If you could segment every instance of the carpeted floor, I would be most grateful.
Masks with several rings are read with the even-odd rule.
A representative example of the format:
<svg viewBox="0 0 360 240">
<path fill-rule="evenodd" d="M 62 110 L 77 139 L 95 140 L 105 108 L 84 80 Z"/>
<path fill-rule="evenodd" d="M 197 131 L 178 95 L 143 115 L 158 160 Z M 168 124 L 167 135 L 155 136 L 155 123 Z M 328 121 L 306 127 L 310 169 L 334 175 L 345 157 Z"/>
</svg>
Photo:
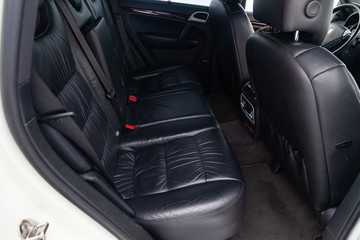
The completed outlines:
<svg viewBox="0 0 360 240">
<path fill-rule="evenodd" d="M 233 121 L 220 124 L 223 131 L 226 137 L 231 145 L 234 152 L 241 166 L 245 166 L 253 164 L 262 163 L 268 163 L 272 159 L 272 155 L 266 148 L 261 140 L 254 141 L 246 131 L 242 124 L 240 120 Z"/>
<path fill-rule="evenodd" d="M 217 119 L 220 123 L 232 121 L 240 118 L 240 106 L 233 101 L 229 96 L 222 92 L 216 94 L 209 97 L 208 96 L 208 100 Z"/>
<path fill-rule="evenodd" d="M 273 240 L 295 240 L 312 239 L 322 231 L 317 223 L 315 213 L 311 210 L 303 199 L 286 177 L 281 174 L 273 175 L 266 164 L 258 164 L 253 166 L 241 167 L 247 184 L 247 196 L 244 220 L 241 228 L 238 233 L 230 240 L 256 240 L 260 239 Z"/>
<path fill-rule="evenodd" d="M 244 220 L 241 228 L 237 234 L 230 239 L 233 240 L 301 240 L 312 239 L 321 232 L 320 226 L 317 224 L 315 212 L 310 209 L 303 198 L 297 191 L 292 183 L 280 172 L 275 176 L 270 170 L 266 163 L 272 159 L 272 155 L 266 148 L 261 140 L 255 141 L 250 137 L 242 125 L 239 119 L 239 114 L 240 108 L 228 97 L 224 94 L 220 93 L 208 99 L 225 135 L 233 149 L 241 166 L 247 186 L 247 196 Z"/>
</svg>

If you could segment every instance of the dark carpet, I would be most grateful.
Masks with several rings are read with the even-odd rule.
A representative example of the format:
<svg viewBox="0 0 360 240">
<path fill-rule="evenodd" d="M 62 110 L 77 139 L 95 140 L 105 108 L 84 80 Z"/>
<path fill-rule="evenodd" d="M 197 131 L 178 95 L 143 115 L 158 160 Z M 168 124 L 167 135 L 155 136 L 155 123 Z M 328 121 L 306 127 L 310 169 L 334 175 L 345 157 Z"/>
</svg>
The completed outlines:
<svg viewBox="0 0 360 240">
<path fill-rule="evenodd" d="M 236 155 L 243 172 L 247 186 L 247 196 L 244 220 L 240 231 L 230 240 L 301 240 L 312 239 L 321 232 L 320 226 L 317 224 L 315 212 L 310 209 L 303 198 L 297 191 L 294 186 L 281 172 L 276 175 L 274 175 L 266 164 L 272 159 L 272 155 L 266 148 L 261 140 L 254 141 L 248 134 L 242 125 L 239 119 L 239 115 L 240 107 L 223 93 L 221 93 L 207 98 L 210 104 L 216 117 L 220 123 L 222 129 L 232 148 Z"/>
<path fill-rule="evenodd" d="M 245 166 L 253 164 L 262 163 L 268 163 L 272 159 L 272 155 L 266 148 L 261 140 L 254 141 L 246 131 L 242 124 L 239 120 L 229 122 L 220 124 L 223 131 L 226 137 L 231 145 L 234 152 L 241 166 Z"/>
<path fill-rule="evenodd" d="M 240 118 L 240 106 L 229 97 L 229 96 L 222 92 L 216 94 L 209 97 L 208 96 L 208 100 L 217 119 L 220 123 L 232 121 Z"/>
<path fill-rule="evenodd" d="M 243 167 L 242 169 L 247 185 L 247 197 L 244 221 L 240 230 L 231 240 L 239 239 L 250 240 L 264 239 L 269 240 L 275 239 L 280 240 L 290 239 L 294 240 L 311 239 L 322 231 L 316 221 L 315 213 L 311 211 L 307 204 L 286 177 L 281 174 L 273 175 L 266 164 L 258 164 L 253 166 Z"/>
</svg>

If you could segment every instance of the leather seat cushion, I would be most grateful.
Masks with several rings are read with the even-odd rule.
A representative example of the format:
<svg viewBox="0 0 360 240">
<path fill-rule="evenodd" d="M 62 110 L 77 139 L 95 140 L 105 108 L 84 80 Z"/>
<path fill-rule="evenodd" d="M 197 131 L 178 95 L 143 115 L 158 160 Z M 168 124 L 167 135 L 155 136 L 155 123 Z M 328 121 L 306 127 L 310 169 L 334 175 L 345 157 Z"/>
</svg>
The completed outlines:
<svg viewBox="0 0 360 240">
<path fill-rule="evenodd" d="M 192 118 L 200 116 L 213 116 L 212 110 L 207 102 L 201 93 L 197 92 L 186 92 L 182 93 L 175 93 L 165 96 L 142 100 L 136 104 L 132 104 L 128 105 L 127 109 L 126 122 L 132 125 L 140 127 L 157 124 L 164 121 L 173 121 L 190 117 Z"/>
<path fill-rule="evenodd" d="M 147 229 L 157 239 L 204 239 L 208 240 L 225 239 L 230 238 L 233 233 L 238 231 L 242 221 L 244 211 L 246 188 L 244 182 L 238 181 L 225 181 L 219 180 L 190 186 L 185 188 L 175 190 L 168 192 L 131 199 L 126 201 L 135 211 L 135 220 Z"/>
<path fill-rule="evenodd" d="M 127 83 L 127 88 L 130 94 L 134 94 L 142 99 L 150 97 L 158 96 L 186 91 L 195 91 L 202 92 L 201 86 L 193 72 L 189 69 L 185 67 L 179 66 L 175 66 L 171 67 L 162 68 L 154 69 L 149 69 L 138 73 L 131 76 L 130 80 Z"/>
<path fill-rule="evenodd" d="M 142 146 L 139 145 L 130 147 L 128 142 L 123 146 L 120 144 L 119 160 L 115 163 L 111 174 L 118 190 L 125 199 L 143 196 L 165 192 L 189 186 L 218 180 L 229 180 L 242 181 L 239 169 L 236 165 L 235 159 L 220 131 L 216 128 L 209 128 L 211 129 L 197 130 L 170 138 L 163 137 L 155 141 L 144 141 Z"/>
<path fill-rule="evenodd" d="M 216 233 L 224 236 L 222 231 L 215 231 L 215 235 L 208 229 L 217 228 L 229 233 L 238 228 L 242 218 L 246 189 L 244 180 L 233 153 L 229 147 L 221 131 L 212 117 L 183 120 L 183 127 L 178 127 L 179 123 L 167 123 L 163 125 L 141 129 L 138 133 L 126 135 L 119 146 L 119 158 L 112 167 L 111 175 L 118 191 L 135 211 L 135 219 L 151 232 L 156 237 L 163 239 L 195 239 L 200 230 L 202 240 L 206 232 L 210 232 L 206 239 L 217 239 Z M 163 133 L 158 133 L 159 129 L 169 129 Z M 149 136 L 150 131 L 158 134 L 153 134 Z"/>
</svg>

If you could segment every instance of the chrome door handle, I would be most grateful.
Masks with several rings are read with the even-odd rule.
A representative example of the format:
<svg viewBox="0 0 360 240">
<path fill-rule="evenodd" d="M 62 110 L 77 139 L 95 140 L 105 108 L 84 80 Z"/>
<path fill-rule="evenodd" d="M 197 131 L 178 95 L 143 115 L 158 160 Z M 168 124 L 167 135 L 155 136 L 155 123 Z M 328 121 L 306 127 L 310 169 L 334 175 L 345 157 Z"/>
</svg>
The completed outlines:
<svg viewBox="0 0 360 240">
<path fill-rule="evenodd" d="M 209 16 L 209 13 L 208 12 L 198 11 L 199 12 L 195 12 L 189 17 L 188 21 L 191 22 L 195 22 L 204 24 L 206 23 Z"/>
<path fill-rule="evenodd" d="M 32 219 L 25 219 L 19 224 L 18 231 L 19 235 L 22 240 L 45 240 L 45 235 L 47 231 L 49 224 L 48 222 L 42 223 L 40 224 L 36 221 Z"/>
</svg>

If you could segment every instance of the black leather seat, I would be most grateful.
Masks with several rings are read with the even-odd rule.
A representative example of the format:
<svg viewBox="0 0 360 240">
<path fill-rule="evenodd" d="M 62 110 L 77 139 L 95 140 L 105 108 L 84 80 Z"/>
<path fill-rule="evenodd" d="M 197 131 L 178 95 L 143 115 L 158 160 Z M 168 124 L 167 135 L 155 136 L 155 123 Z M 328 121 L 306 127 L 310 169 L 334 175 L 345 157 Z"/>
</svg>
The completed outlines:
<svg viewBox="0 0 360 240">
<path fill-rule="evenodd" d="M 42 95 L 44 88 L 63 105 L 66 110 L 74 113 L 73 119 L 101 161 L 100 169 L 85 152 L 45 120 L 39 121 L 43 133 L 55 150 L 70 167 L 122 209 L 136 221 L 143 226 L 157 239 L 227 239 L 238 231 L 244 211 L 246 188 L 239 166 L 221 131 L 215 118 L 210 114 L 180 119 L 174 119 L 168 116 L 169 121 L 162 121 L 150 126 L 142 126 L 132 132 L 125 133 L 121 128 L 131 106 L 137 106 L 138 103 L 129 105 L 124 100 L 121 113 L 124 117 L 118 118 L 111 104 L 105 97 L 104 91 L 95 73 L 58 10 L 54 0 L 44 0 L 39 12 L 33 48 L 33 71 L 37 72 L 45 85 L 40 89 L 32 85 L 34 108 L 40 116 L 45 114 L 40 106 L 44 105 L 44 101 L 38 101 L 36 96 Z M 154 118 L 168 114 L 176 104 L 181 105 L 182 98 L 194 93 L 197 108 L 204 112 L 209 111 L 205 99 L 197 90 L 184 93 L 174 93 L 167 96 L 158 96 L 154 98 L 162 107 L 157 110 L 150 103 L 145 107 Z M 133 118 L 137 116 L 136 111 L 132 111 Z M 146 122 L 146 116 L 141 115 Z M 185 109 L 176 109 L 180 112 Z"/>
<path fill-rule="evenodd" d="M 180 66 L 167 67 L 156 69 L 147 69 L 131 75 L 125 71 L 125 68 L 122 53 L 118 48 L 122 47 L 115 43 L 113 33 L 118 30 L 109 28 L 113 25 L 108 25 L 104 17 L 106 12 L 103 12 L 101 17 L 91 16 L 91 12 L 101 12 L 89 10 L 99 0 L 89 1 L 93 4 L 86 5 L 85 0 L 78 0 L 70 1 L 66 0 L 65 2 L 73 15 L 80 29 L 83 29 L 83 33 L 99 63 L 117 88 L 119 95 L 126 99 L 128 95 L 134 95 L 138 98 L 136 104 L 130 104 L 125 106 L 127 102 L 123 100 L 121 109 L 124 117 L 125 123 L 138 127 L 153 125 L 165 121 L 170 121 L 197 116 L 209 115 L 213 115 L 209 106 L 202 94 L 201 87 L 193 73 L 187 69 Z M 101 6 L 105 9 L 106 3 L 99 2 L 96 7 Z"/>
<path fill-rule="evenodd" d="M 102 66 L 110 75 L 114 82 L 115 86 L 119 86 L 121 78 L 125 78 L 124 83 L 129 93 L 136 96 L 141 99 L 184 91 L 197 91 L 202 92 L 201 86 L 196 77 L 188 68 L 181 66 L 169 66 L 165 67 L 140 69 L 134 73 L 127 71 L 130 67 L 126 67 L 127 63 L 124 53 L 124 47 L 117 27 L 110 10 L 106 2 L 102 0 L 75 0 L 67 2 L 73 14 L 78 20 L 80 28 L 82 22 L 89 24 L 91 18 L 96 20 L 87 31 L 86 36 L 88 41 L 98 60 Z M 81 11 L 76 11 L 76 5 L 83 6 Z M 86 14 L 83 12 L 89 12 Z"/>
<path fill-rule="evenodd" d="M 319 46 L 327 32 L 333 1 L 326 0 L 312 1 L 305 0 L 287 1 L 265 0 L 254 0 L 254 15 L 256 19 L 264 22 L 274 27 L 274 31 L 267 29 L 256 33 L 250 37 L 247 43 L 247 55 L 249 70 L 254 83 L 262 113 L 262 119 L 264 138 L 268 145 L 274 152 L 281 165 L 302 190 L 315 210 L 321 211 L 339 204 L 355 178 L 360 169 L 360 131 L 359 127 L 360 117 L 360 92 L 353 78 L 343 63 L 327 50 Z M 299 32 L 300 40 L 296 39 Z"/>
<path fill-rule="evenodd" d="M 221 86 L 229 93 L 239 101 L 241 87 L 250 80 L 247 66 L 245 45 L 248 38 L 253 32 L 253 28 L 245 11 L 241 5 L 242 0 L 212 0 L 210 7 L 211 24 L 213 33 L 216 59 L 219 72 L 218 76 Z"/>
</svg>

